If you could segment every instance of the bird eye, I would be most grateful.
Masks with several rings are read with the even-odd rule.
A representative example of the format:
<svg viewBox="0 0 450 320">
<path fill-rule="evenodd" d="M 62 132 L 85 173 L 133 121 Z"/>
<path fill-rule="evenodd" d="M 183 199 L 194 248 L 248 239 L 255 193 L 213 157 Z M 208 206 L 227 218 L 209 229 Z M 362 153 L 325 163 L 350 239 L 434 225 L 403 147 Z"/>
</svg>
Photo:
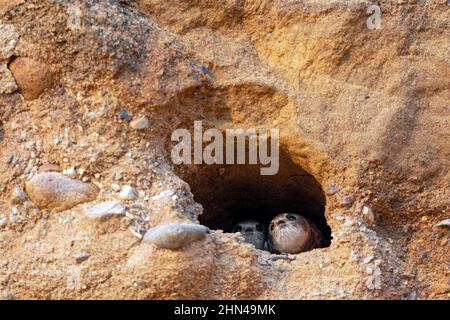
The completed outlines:
<svg viewBox="0 0 450 320">
<path fill-rule="evenodd" d="M 295 219 L 296 221 L 296 217 L 295 216 L 290 214 L 290 215 L 287 216 L 288 220 L 294 221 Z"/>
<path fill-rule="evenodd" d="M 256 230 L 262 232 L 263 230 L 264 229 L 262 224 L 257 224 L 256 226 Z"/>
</svg>

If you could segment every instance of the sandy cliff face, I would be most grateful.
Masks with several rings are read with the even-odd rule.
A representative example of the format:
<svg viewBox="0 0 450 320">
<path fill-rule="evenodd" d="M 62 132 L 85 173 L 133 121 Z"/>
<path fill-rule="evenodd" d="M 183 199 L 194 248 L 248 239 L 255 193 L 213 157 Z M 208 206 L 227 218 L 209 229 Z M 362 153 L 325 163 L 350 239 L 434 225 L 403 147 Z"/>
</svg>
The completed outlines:
<svg viewBox="0 0 450 320">
<path fill-rule="evenodd" d="M 449 211 L 450 29 L 450 7 L 446 1 L 379 1 L 381 29 L 368 29 L 367 1 L 207 1 L 40 1 L 0 1 L 0 291 L 4 298 L 211 299 L 341 299 L 360 298 L 411 299 L 448 299 L 450 295 L 448 225 Z M 170 158 L 172 130 L 191 127 L 197 119 L 207 128 L 280 128 L 280 174 L 262 177 L 253 165 L 173 165 Z M 239 234 L 229 233 L 229 227 L 250 213 L 265 219 L 279 211 L 302 209 L 332 238 L 330 246 L 282 259 L 245 243 Z M 175 250 L 158 247 L 141 239 L 148 229 L 169 223 L 205 224 L 212 230 Z"/>
</svg>

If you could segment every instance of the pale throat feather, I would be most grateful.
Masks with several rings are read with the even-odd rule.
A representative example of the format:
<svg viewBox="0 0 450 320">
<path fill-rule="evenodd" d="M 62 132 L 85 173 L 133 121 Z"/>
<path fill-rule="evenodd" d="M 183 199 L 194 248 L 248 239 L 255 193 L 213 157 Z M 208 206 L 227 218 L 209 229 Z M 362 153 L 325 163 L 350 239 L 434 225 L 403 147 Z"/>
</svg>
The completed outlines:
<svg viewBox="0 0 450 320">
<path fill-rule="evenodd" d="M 309 235 L 310 231 L 306 225 L 306 229 L 304 223 L 298 224 L 300 223 L 290 223 L 281 228 L 276 237 L 277 243 L 290 243 L 297 247 L 302 246 L 309 240 Z M 295 239 L 292 239 L 293 235 L 295 235 Z"/>
</svg>

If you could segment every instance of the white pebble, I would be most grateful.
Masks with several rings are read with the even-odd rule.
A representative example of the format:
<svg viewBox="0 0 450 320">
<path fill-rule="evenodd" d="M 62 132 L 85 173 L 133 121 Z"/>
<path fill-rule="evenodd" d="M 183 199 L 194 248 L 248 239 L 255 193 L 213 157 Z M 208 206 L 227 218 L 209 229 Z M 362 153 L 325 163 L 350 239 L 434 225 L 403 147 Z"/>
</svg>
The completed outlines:
<svg viewBox="0 0 450 320">
<path fill-rule="evenodd" d="M 8 223 L 8 218 L 6 217 L 0 217 L 0 228 L 5 227 Z"/>
<path fill-rule="evenodd" d="M 137 199 L 138 196 L 137 193 L 134 188 L 128 185 L 124 186 L 123 186 L 121 191 L 119 194 L 119 198 L 125 200 L 133 200 Z"/>
<path fill-rule="evenodd" d="M 366 257 L 363 261 L 364 264 L 367 264 L 371 262 L 374 258 L 373 256 L 370 256 Z"/>
<path fill-rule="evenodd" d="M 71 178 L 75 178 L 77 177 L 77 173 L 75 168 L 73 167 L 69 167 L 71 168 L 65 169 L 63 170 L 63 174 Z"/>
<path fill-rule="evenodd" d="M 138 130 L 142 130 L 147 129 L 150 127 L 150 123 L 148 118 L 145 116 L 143 116 L 139 118 L 130 122 L 130 126 L 135 129 Z"/>
<path fill-rule="evenodd" d="M 450 226 L 450 219 L 446 219 L 441 221 L 437 224 L 436 223 L 436 227 L 449 228 Z"/>
<path fill-rule="evenodd" d="M 364 205 L 362 209 L 362 214 L 367 223 L 372 224 L 375 222 L 375 216 L 372 209 L 369 206 L 365 205 Z"/>
<path fill-rule="evenodd" d="M 90 254 L 86 252 L 81 252 L 83 253 L 79 253 L 75 255 L 74 256 L 76 263 L 80 264 L 81 263 L 87 260 L 91 256 Z"/>
</svg>

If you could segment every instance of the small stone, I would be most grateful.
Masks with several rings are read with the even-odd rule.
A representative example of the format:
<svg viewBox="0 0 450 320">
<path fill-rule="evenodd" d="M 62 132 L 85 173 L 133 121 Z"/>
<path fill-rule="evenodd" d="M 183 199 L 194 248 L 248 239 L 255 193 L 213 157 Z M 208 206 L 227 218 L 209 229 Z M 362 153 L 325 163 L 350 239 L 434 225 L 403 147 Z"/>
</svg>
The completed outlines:
<svg viewBox="0 0 450 320">
<path fill-rule="evenodd" d="M 365 264 L 369 264 L 374 258 L 373 256 L 369 256 L 365 258 L 364 257 L 363 263 Z"/>
<path fill-rule="evenodd" d="M 343 208 L 350 208 L 353 204 L 355 200 L 354 199 L 352 196 L 346 196 L 342 198 L 339 203 L 339 206 Z"/>
<path fill-rule="evenodd" d="M 11 57 L 14 53 L 16 45 L 19 39 L 19 35 L 16 31 L 14 26 L 12 25 L 4 25 L 0 23 L 0 60 L 5 60 L 5 61 Z"/>
<path fill-rule="evenodd" d="M 122 108 L 119 112 L 119 119 L 123 121 L 129 121 L 133 118 L 132 117 L 127 110 L 123 109 Z"/>
<path fill-rule="evenodd" d="M 0 94 L 10 94 L 18 90 L 18 87 L 12 74 L 8 68 L 4 65 L 0 65 Z"/>
<path fill-rule="evenodd" d="M 136 237 L 140 239 L 144 238 L 143 237 L 143 234 L 136 230 L 132 227 L 128 228 L 128 230 Z"/>
<path fill-rule="evenodd" d="M 79 204 L 95 200 L 99 192 L 99 188 L 93 184 L 89 183 L 84 183 L 80 181 L 71 179 L 59 173 L 51 172 L 47 172 L 38 174 L 26 183 L 26 190 L 33 203 L 40 209 L 55 209 L 58 211 L 63 211 L 71 208 Z"/>
<path fill-rule="evenodd" d="M 417 295 L 416 291 L 413 291 L 409 293 L 407 299 L 408 300 L 417 300 Z"/>
<path fill-rule="evenodd" d="M 356 252 L 352 251 L 351 254 L 351 259 L 355 261 L 357 261 L 359 258 L 359 256 Z"/>
<path fill-rule="evenodd" d="M 71 167 L 63 170 L 63 174 L 71 178 L 75 178 L 77 177 L 77 173 L 75 167 Z"/>
<path fill-rule="evenodd" d="M 362 209 L 362 214 L 364 218 L 367 223 L 372 224 L 375 222 L 375 218 L 374 214 L 372 210 L 369 206 L 365 205 L 364 205 Z"/>
<path fill-rule="evenodd" d="M 159 194 L 150 198 L 151 201 L 158 201 L 172 197 L 175 193 L 175 191 L 173 190 L 167 190 L 163 191 Z"/>
<path fill-rule="evenodd" d="M 114 216 L 122 216 L 126 214 L 126 207 L 122 205 L 119 201 L 108 201 L 95 205 L 91 206 L 87 206 L 84 208 L 84 212 L 88 218 L 93 219 L 105 219 Z"/>
<path fill-rule="evenodd" d="M 450 219 L 446 219 L 439 222 L 439 223 L 434 226 L 438 227 L 445 228 L 450 228 Z"/>
<path fill-rule="evenodd" d="M 91 255 L 89 253 L 83 252 L 81 253 L 79 253 L 74 256 L 75 260 L 77 264 L 80 264 L 88 259 Z"/>
<path fill-rule="evenodd" d="M 184 224 L 170 223 L 172 224 L 160 225 L 152 228 L 147 231 L 144 237 L 143 241 L 153 244 L 160 248 L 170 249 L 175 250 L 187 245 L 195 241 L 203 239 L 208 232 L 209 234 L 209 229 L 204 226 L 196 224 Z"/>
<path fill-rule="evenodd" d="M 200 67 L 201 72 L 205 74 L 208 74 L 209 76 L 210 73 L 207 67 L 206 67 L 202 65 Z"/>
<path fill-rule="evenodd" d="M 16 207 L 12 207 L 11 212 L 9 219 L 10 222 L 12 223 L 16 223 L 18 219 L 18 218 L 21 214 L 21 211 Z"/>
<path fill-rule="evenodd" d="M 6 217 L 0 217 L 0 228 L 1 228 L 5 227 L 8 223 L 8 218 Z"/>
<path fill-rule="evenodd" d="M 271 261 L 277 261 L 282 260 L 291 261 L 295 260 L 295 256 L 291 256 L 286 254 L 278 254 L 276 255 L 271 255 L 270 258 Z"/>
<path fill-rule="evenodd" d="M 119 181 L 123 178 L 122 174 L 119 172 L 115 172 L 112 177 L 114 180 Z"/>
<path fill-rule="evenodd" d="M 327 188 L 326 193 L 326 194 L 330 196 L 335 194 L 339 192 L 340 190 L 339 188 L 333 185 L 331 185 Z"/>
<path fill-rule="evenodd" d="M 133 200 L 137 199 L 138 196 L 137 193 L 134 188 L 128 185 L 122 187 L 121 191 L 119 194 L 119 198 L 123 200 Z"/>
<path fill-rule="evenodd" d="M 10 199 L 12 204 L 22 204 L 28 200 L 28 197 L 21 187 L 17 186 L 15 186 L 12 191 L 11 193 L 11 197 Z"/>
<path fill-rule="evenodd" d="M 147 282 L 145 280 L 139 279 L 135 281 L 134 281 L 133 285 L 137 287 L 143 287 L 143 288 L 147 287 Z"/>
<path fill-rule="evenodd" d="M 446 240 L 448 239 L 444 237 L 441 241 L 441 243 L 440 241 L 441 246 L 445 246 L 446 245 L 448 240 Z"/>
<path fill-rule="evenodd" d="M 10 280 L 10 276 L 8 275 L 1 275 L 0 273 L 0 286 L 6 286 Z"/>
<path fill-rule="evenodd" d="M 43 63 L 29 58 L 19 57 L 10 63 L 9 67 L 23 96 L 27 100 L 33 100 L 38 98 L 46 88 L 51 86 L 52 82 L 52 76 L 49 67 Z"/>
<path fill-rule="evenodd" d="M 112 190 L 117 192 L 121 190 L 121 188 L 119 184 L 112 184 L 111 187 Z"/>
<path fill-rule="evenodd" d="M 144 116 L 132 121 L 130 124 L 131 127 L 137 130 L 142 130 L 147 129 L 150 127 L 150 123 L 148 118 L 145 116 Z"/>
<path fill-rule="evenodd" d="M 9 154 L 8 158 L 7 159 L 7 164 L 12 164 L 12 163 L 14 160 L 14 154 Z"/>
<path fill-rule="evenodd" d="M 15 300 L 15 296 L 10 292 L 5 290 L 5 291 L 2 292 L 2 299 L 5 300 Z"/>
<path fill-rule="evenodd" d="M 80 168 L 78 171 L 79 176 L 82 177 L 83 177 L 86 171 L 84 168 Z"/>
</svg>

